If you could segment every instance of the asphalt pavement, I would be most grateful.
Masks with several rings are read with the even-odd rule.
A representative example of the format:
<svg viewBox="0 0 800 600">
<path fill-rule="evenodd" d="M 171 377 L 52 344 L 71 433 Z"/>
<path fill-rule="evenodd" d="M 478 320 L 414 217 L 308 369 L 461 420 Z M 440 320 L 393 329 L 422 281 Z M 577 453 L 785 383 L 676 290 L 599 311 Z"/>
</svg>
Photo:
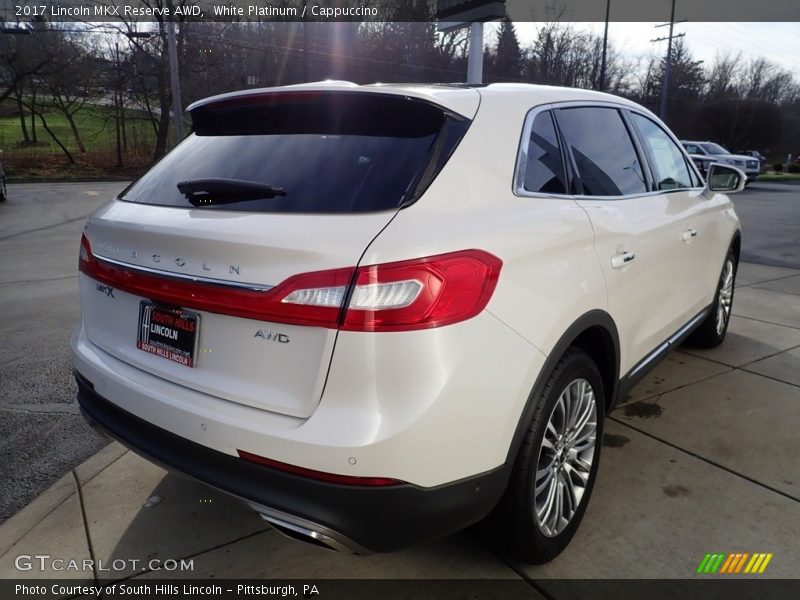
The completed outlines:
<svg viewBox="0 0 800 600">
<path fill-rule="evenodd" d="M 742 261 L 789 268 L 800 268 L 800 182 L 793 184 L 760 182 L 756 181 L 744 191 L 732 197 L 743 226 Z"/>
<path fill-rule="evenodd" d="M 0 522 L 7 519 L 73 467 L 93 454 L 108 442 L 92 430 L 80 415 L 75 399 L 76 389 L 72 376 L 68 347 L 69 338 L 79 318 L 79 299 L 77 283 L 77 258 L 81 231 L 88 216 L 124 187 L 124 183 L 9 184 L 9 199 L 0 206 L 0 333 L 0 449 Z"/>
<path fill-rule="evenodd" d="M 0 457 L 0 522 L 5 521 L 59 478 L 108 443 L 85 424 L 77 409 L 67 342 L 80 316 L 76 268 L 80 234 L 87 216 L 125 187 L 125 182 L 95 183 L 10 184 L 8 201 L 0 206 L 0 332 L 4 343 L 0 347 Z M 757 182 L 734 199 L 743 224 L 743 260 L 768 265 L 800 268 L 800 186 Z"/>
</svg>

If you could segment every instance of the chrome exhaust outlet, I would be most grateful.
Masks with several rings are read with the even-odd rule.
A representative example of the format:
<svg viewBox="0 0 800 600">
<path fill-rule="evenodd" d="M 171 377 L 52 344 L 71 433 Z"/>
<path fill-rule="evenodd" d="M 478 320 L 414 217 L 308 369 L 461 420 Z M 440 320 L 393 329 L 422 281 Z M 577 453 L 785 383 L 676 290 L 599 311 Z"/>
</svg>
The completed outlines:
<svg viewBox="0 0 800 600">
<path fill-rule="evenodd" d="M 308 543 L 338 552 L 352 554 L 352 551 L 338 543 L 328 536 L 319 532 L 292 524 L 261 514 L 261 518 L 266 521 L 279 532 L 288 538 Z"/>
<path fill-rule="evenodd" d="M 342 535 L 327 528 L 298 517 L 281 512 L 271 508 L 248 502 L 251 507 L 259 513 L 260 517 L 271 525 L 279 532 L 289 538 L 301 541 L 342 553 L 363 555 L 372 554 L 369 551 Z"/>
</svg>

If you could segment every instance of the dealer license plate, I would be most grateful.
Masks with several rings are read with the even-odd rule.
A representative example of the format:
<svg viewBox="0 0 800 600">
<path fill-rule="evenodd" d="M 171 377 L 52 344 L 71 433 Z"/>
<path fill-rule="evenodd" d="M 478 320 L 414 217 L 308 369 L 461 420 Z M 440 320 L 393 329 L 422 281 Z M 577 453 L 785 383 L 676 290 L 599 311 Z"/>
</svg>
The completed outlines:
<svg viewBox="0 0 800 600">
<path fill-rule="evenodd" d="M 195 360 L 197 336 L 199 324 L 199 315 L 185 310 L 161 307 L 151 302 L 141 300 L 139 315 L 139 330 L 137 338 L 137 348 L 178 363 L 188 367 L 194 367 Z"/>
</svg>

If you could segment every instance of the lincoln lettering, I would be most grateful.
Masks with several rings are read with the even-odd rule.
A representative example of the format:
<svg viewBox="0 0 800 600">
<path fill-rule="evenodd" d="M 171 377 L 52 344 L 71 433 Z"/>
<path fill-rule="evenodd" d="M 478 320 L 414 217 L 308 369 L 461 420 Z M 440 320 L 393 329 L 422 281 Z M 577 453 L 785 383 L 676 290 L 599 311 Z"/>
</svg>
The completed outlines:
<svg viewBox="0 0 800 600">
<path fill-rule="evenodd" d="M 151 333 L 155 333 L 173 340 L 178 340 L 178 331 L 168 328 L 164 326 L 153 323 L 150 329 Z"/>
</svg>

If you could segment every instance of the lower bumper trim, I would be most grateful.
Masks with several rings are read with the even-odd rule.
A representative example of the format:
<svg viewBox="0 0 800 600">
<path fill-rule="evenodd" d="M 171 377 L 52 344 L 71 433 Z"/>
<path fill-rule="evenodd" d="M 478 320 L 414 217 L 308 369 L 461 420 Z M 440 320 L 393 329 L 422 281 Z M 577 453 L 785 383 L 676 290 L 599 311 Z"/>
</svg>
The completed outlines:
<svg viewBox="0 0 800 600">
<path fill-rule="evenodd" d="M 504 492 L 510 472 L 507 464 L 479 475 L 432 488 L 424 488 L 410 484 L 385 487 L 352 486 L 314 480 L 249 462 L 212 449 L 167 431 L 124 410 L 98 394 L 90 381 L 76 372 L 80 409 L 88 421 L 135 452 L 168 470 L 185 475 L 243 500 L 284 533 L 341 551 L 362 554 L 393 551 L 453 533 L 482 519 L 494 508 Z"/>
</svg>

